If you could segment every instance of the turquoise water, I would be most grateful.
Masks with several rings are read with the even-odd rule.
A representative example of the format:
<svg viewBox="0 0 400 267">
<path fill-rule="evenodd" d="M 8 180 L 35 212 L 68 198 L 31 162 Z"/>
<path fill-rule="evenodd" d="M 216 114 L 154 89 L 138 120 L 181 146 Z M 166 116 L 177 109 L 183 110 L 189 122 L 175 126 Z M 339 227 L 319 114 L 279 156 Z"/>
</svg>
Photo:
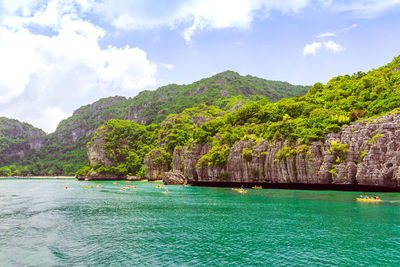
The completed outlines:
<svg viewBox="0 0 400 267">
<path fill-rule="evenodd" d="M 248 190 L 247 194 L 240 194 L 228 188 L 219 188 L 168 186 L 169 194 L 164 194 L 162 189 L 155 188 L 156 183 L 138 182 L 133 183 L 117 182 L 78 182 L 71 180 L 0 180 L 0 266 L 97 266 L 101 265 L 180 266 L 222 266 L 315 265 L 363 266 L 367 265 L 400 266 L 400 193 L 379 193 L 383 200 L 381 204 L 356 203 L 357 192 L 275 190 Z M 123 186 L 135 186 L 138 188 L 121 190 Z M 102 184 L 100 189 L 95 184 Z M 94 188 L 81 188 L 87 186 Z"/>
</svg>

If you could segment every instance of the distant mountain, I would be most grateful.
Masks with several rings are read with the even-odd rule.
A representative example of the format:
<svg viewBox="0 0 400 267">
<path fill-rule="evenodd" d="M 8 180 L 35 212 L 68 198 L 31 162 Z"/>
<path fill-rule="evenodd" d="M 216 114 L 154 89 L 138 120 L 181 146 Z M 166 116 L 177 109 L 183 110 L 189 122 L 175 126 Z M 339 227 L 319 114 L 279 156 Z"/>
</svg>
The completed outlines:
<svg viewBox="0 0 400 267">
<path fill-rule="evenodd" d="M 188 85 L 180 85 L 172 84 L 161 87 L 154 91 L 144 91 L 140 93 L 130 101 L 131 103 L 125 119 L 143 124 L 158 123 L 163 121 L 168 114 L 181 112 L 186 108 L 192 107 L 199 104 L 214 105 L 220 106 L 220 98 L 244 97 L 246 99 L 257 100 L 266 96 L 271 102 L 275 102 L 283 98 L 289 98 L 306 94 L 310 86 L 293 85 L 286 82 L 268 80 L 248 75 L 242 76 L 236 72 L 230 71 L 226 71 L 207 78 L 206 78 Z"/>
<path fill-rule="evenodd" d="M 3 117 L 0 117 L 0 167 L 3 166 L 12 164 L 17 161 L 25 157 L 25 156 L 33 151 L 40 149 L 44 143 L 46 134 L 45 132 L 27 123 L 21 122 L 17 120 Z"/>
<path fill-rule="evenodd" d="M 170 84 L 153 91 L 144 91 L 132 98 L 127 98 L 119 96 L 104 98 L 97 101 L 92 104 L 83 106 L 74 112 L 72 116 L 61 122 L 54 133 L 48 135 L 44 144 L 40 150 L 20 160 L 17 164 L 35 166 L 32 170 L 35 174 L 72 174 L 82 166 L 87 164 L 86 144 L 100 125 L 111 119 L 123 119 L 146 125 L 154 123 L 160 123 L 170 114 L 181 113 L 184 109 L 202 104 L 209 105 L 215 105 L 223 109 L 231 108 L 236 102 L 246 102 L 250 100 L 257 100 L 267 97 L 271 102 L 275 102 L 282 98 L 305 95 L 310 86 L 292 85 L 286 82 L 272 81 L 251 76 L 242 76 L 232 71 L 226 71 L 187 85 Z"/>
</svg>

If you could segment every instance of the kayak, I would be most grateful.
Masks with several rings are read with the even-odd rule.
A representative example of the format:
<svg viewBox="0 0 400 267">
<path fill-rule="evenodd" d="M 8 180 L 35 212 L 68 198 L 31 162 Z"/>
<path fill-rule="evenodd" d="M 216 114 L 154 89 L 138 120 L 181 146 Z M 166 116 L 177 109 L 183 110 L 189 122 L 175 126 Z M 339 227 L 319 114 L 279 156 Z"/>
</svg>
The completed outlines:
<svg viewBox="0 0 400 267">
<path fill-rule="evenodd" d="M 356 200 L 359 202 L 365 202 L 376 203 L 381 202 L 381 199 L 365 198 L 357 198 Z"/>
</svg>

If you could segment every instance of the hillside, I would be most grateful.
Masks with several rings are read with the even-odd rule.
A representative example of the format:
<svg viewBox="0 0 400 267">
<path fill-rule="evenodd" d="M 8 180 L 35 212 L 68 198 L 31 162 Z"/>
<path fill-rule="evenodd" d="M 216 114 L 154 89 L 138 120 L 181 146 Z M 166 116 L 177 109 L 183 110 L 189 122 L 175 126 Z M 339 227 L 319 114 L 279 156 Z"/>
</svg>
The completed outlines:
<svg viewBox="0 0 400 267">
<path fill-rule="evenodd" d="M 40 149 L 44 142 L 45 132 L 27 123 L 20 122 L 16 120 L 3 117 L 0 117 L 0 167 L 4 166 L 11 165 L 23 158 L 28 154 Z M 19 174 L 18 172 L 14 173 L 15 168 L 8 169 L 6 168 L 0 168 L 0 176 L 4 175 Z"/>
<path fill-rule="evenodd" d="M 179 85 L 173 84 L 161 87 L 154 91 L 143 91 L 131 100 L 131 104 L 129 110 L 125 119 L 143 124 L 158 123 L 162 122 L 168 114 L 178 113 L 182 112 L 185 108 L 189 108 L 199 104 L 214 105 L 223 108 L 226 103 L 220 101 L 220 99 L 237 97 L 244 100 L 248 99 L 255 100 L 265 97 L 274 103 L 280 99 L 303 95 L 307 93 L 309 86 L 292 85 L 286 82 L 267 80 L 251 76 L 242 76 L 235 72 L 231 71 L 226 71 L 188 85 Z"/>
<path fill-rule="evenodd" d="M 87 163 L 86 144 L 92 137 L 97 128 L 104 123 L 111 119 L 123 119 L 146 125 L 161 123 L 169 114 L 182 112 L 186 108 L 192 107 L 202 104 L 215 105 L 223 109 L 228 109 L 233 107 L 237 104 L 259 99 L 266 97 L 273 102 L 285 97 L 290 97 L 305 94 L 309 87 L 292 85 L 286 82 L 272 81 L 250 76 L 242 76 L 235 72 L 227 71 L 188 85 L 179 85 L 173 84 L 161 87 L 154 91 L 144 91 L 132 98 L 118 96 L 101 99 L 89 105 L 84 106 L 75 111 L 72 116 L 61 122 L 54 133 L 47 136 L 45 142 L 40 150 L 30 154 L 14 162 L 20 166 L 27 166 L 32 174 L 45 175 L 56 175 L 67 174 L 71 175 L 78 169 Z"/>
<path fill-rule="evenodd" d="M 156 132 L 158 136 L 157 143 L 147 144 L 157 148 L 147 154 L 143 161 L 147 178 L 154 179 L 172 166 L 174 170 L 183 172 L 190 181 L 241 181 L 244 177 L 250 181 L 272 182 L 272 177 L 278 182 L 306 183 L 310 181 L 340 184 L 363 183 L 367 185 L 398 186 L 398 174 L 397 145 L 389 140 L 397 138 L 400 102 L 400 55 L 390 63 L 367 73 L 360 72 L 333 78 L 325 85 L 317 82 L 305 96 L 281 100 L 275 103 L 271 103 L 265 99 L 248 103 L 236 110 L 219 115 L 213 114 L 205 121 L 198 123 L 185 112 L 169 117 Z M 117 146 L 106 153 L 100 149 L 96 154 L 111 155 L 119 154 L 105 164 L 98 162 L 87 168 L 79 175 L 98 173 L 111 176 L 116 174 L 115 166 L 126 167 L 128 176 L 136 173 L 129 172 L 130 159 L 121 154 Z M 110 147 L 109 142 L 123 143 L 123 136 L 107 134 L 120 127 L 121 123 L 116 123 L 101 135 L 106 147 Z M 125 149 L 129 149 L 132 140 Z M 269 173 L 272 168 L 276 173 Z M 203 112 L 200 107 L 197 113 Z M 375 168 L 374 175 L 370 172 Z M 365 181 L 365 176 L 371 177 Z M 385 145 L 385 149 L 380 148 Z"/>
</svg>

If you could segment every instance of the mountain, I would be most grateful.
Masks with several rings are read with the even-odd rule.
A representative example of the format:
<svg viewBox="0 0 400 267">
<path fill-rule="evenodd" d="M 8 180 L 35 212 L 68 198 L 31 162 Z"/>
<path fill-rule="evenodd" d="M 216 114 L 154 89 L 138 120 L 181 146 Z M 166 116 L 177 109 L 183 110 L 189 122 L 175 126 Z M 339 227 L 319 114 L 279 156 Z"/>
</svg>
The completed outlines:
<svg viewBox="0 0 400 267">
<path fill-rule="evenodd" d="M 214 105 L 221 107 L 225 104 L 219 100 L 226 98 L 238 97 L 243 100 L 248 99 L 255 100 L 266 97 L 272 102 L 276 102 L 280 99 L 303 95 L 307 93 L 309 86 L 293 85 L 286 82 L 266 80 L 248 75 L 242 76 L 235 72 L 231 71 L 227 71 L 193 83 L 188 85 L 180 85 L 172 84 L 161 87 L 154 91 L 143 91 L 133 98 L 127 114 L 124 119 L 137 122 L 142 124 L 159 123 L 163 121 L 168 114 L 178 113 L 182 112 L 185 108 L 189 108 L 199 104 Z"/>
<path fill-rule="evenodd" d="M 27 123 L 21 122 L 16 120 L 3 117 L 0 117 L 0 167 L 3 166 L 11 165 L 16 162 L 17 162 L 26 156 L 34 151 L 40 150 L 45 141 L 45 132 Z M 6 174 L 5 168 L 1 172 L 1 167 L 0 170 L 0 175 L 9 175 L 8 170 Z"/>
<path fill-rule="evenodd" d="M 215 105 L 223 109 L 229 109 L 240 103 L 257 100 L 266 97 L 273 102 L 285 97 L 304 95 L 310 86 L 292 85 L 286 82 L 271 81 L 251 76 L 242 76 L 232 71 L 226 71 L 188 85 L 179 85 L 173 84 L 161 87 L 153 91 L 144 91 L 132 98 L 117 96 L 100 99 L 92 104 L 81 107 L 73 113 L 73 115 L 60 123 L 55 132 L 47 136 L 43 145 L 40 150 L 30 154 L 15 162 L 18 166 L 29 166 L 31 173 L 43 175 L 56 175 L 67 174 L 71 175 L 78 169 L 87 164 L 86 144 L 91 138 L 99 126 L 111 119 L 122 119 L 146 125 L 161 123 L 169 114 L 181 112 L 185 109 L 202 104 L 209 105 Z"/>
<path fill-rule="evenodd" d="M 172 169 L 176 174 L 183 173 L 185 179 L 196 184 L 233 182 L 242 183 L 308 184 L 354 186 L 376 186 L 393 190 L 400 190 L 399 136 L 400 120 L 400 55 L 390 63 L 367 73 L 359 72 L 354 74 L 334 77 L 325 85 L 317 83 L 303 96 L 280 100 L 272 103 L 265 99 L 249 102 L 234 110 L 226 111 L 210 106 L 198 106 L 170 116 L 166 119 L 148 135 L 157 137 L 144 141 L 131 138 L 127 131 L 134 132 L 139 130 L 138 125 L 116 120 L 101 127 L 101 134 L 96 134 L 88 149 L 91 165 L 80 170 L 77 175 L 94 179 L 101 177 L 123 177 L 127 175 L 142 175 L 150 179 L 161 179 L 164 173 Z M 140 151 L 144 148 L 152 148 L 141 161 L 144 166 L 138 166 L 138 160 L 143 154 L 131 157 L 131 151 Z"/>
</svg>

